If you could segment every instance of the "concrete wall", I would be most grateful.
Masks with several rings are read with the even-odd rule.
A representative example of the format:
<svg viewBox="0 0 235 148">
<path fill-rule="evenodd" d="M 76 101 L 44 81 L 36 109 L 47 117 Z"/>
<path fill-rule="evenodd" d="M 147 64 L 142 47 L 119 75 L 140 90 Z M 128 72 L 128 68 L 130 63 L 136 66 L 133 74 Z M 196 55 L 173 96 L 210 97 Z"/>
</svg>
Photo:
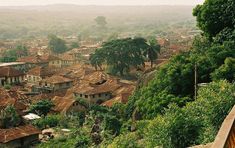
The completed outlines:
<svg viewBox="0 0 235 148">
<path fill-rule="evenodd" d="M 49 66 L 51 66 L 59 68 L 67 67 L 68 66 L 73 65 L 73 64 L 70 60 L 70 59 L 66 60 L 57 60 L 51 61 L 49 62 Z"/>
<path fill-rule="evenodd" d="M 72 87 L 72 82 L 63 83 L 53 84 L 44 82 L 40 84 L 42 85 L 40 86 L 49 87 L 54 90 L 56 91 L 59 90 L 67 89 Z"/>
<path fill-rule="evenodd" d="M 76 94 L 76 96 L 85 99 L 83 100 L 87 100 L 91 103 L 99 103 L 99 101 L 103 101 L 103 102 L 108 100 L 111 99 L 112 96 L 111 93 L 101 93 L 99 94 L 90 95 L 82 94 Z"/>
<path fill-rule="evenodd" d="M 67 89 L 71 87 L 72 87 L 72 82 L 68 82 L 66 83 L 53 84 L 55 85 L 52 84 L 52 86 L 54 90 L 58 90 Z"/>
<path fill-rule="evenodd" d="M 12 84 L 21 83 L 25 81 L 25 77 L 24 76 L 21 76 L 17 77 L 6 77 L 2 78 L 4 77 L 0 78 L 0 86 L 3 86 L 7 84 Z"/>
<path fill-rule="evenodd" d="M 61 60 L 54 60 L 49 62 L 49 66 L 51 66 L 61 68 L 62 67 L 62 63 Z"/>
<path fill-rule="evenodd" d="M 39 76 L 29 75 L 26 76 L 28 82 L 31 83 L 37 83 L 43 79 Z"/>
</svg>

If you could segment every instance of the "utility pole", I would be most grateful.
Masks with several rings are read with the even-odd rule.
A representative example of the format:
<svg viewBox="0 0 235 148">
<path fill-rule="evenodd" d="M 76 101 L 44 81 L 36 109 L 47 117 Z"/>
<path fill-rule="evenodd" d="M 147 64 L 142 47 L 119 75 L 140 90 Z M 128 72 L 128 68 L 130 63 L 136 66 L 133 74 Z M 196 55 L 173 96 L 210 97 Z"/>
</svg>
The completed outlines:
<svg viewBox="0 0 235 148">
<path fill-rule="evenodd" d="M 194 70 L 194 93 L 195 97 L 194 95 L 196 101 L 197 97 L 197 65 L 195 61 Z"/>
</svg>

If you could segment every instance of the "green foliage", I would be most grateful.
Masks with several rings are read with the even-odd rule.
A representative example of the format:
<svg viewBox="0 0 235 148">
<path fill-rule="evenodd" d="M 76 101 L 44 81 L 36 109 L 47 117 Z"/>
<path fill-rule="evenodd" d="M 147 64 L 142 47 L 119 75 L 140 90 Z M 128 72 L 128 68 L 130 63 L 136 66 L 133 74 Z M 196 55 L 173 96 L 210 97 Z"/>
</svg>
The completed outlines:
<svg viewBox="0 0 235 148">
<path fill-rule="evenodd" d="M 229 28 L 234 30 L 235 22 L 235 5 L 234 0 L 206 0 L 203 5 L 199 5 L 194 9 L 193 14 L 195 17 L 196 15 L 198 25 L 201 30 L 203 30 L 206 35 L 210 37 L 214 37 L 225 28 Z"/>
<path fill-rule="evenodd" d="M 231 41 L 225 42 L 221 45 L 215 43 L 211 44 L 203 38 L 197 38 L 194 43 L 193 50 L 180 54 L 171 58 L 168 63 L 159 68 L 156 72 L 154 79 L 150 81 L 148 86 L 144 87 L 139 90 L 137 90 L 130 100 L 132 103 L 128 103 L 128 110 L 133 112 L 136 107 L 144 118 L 150 119 L 160 113 L 171 103 L 175 103 L 182 107 L 187 103 L 185 102 L 191 101 L 194 94 L 194 75 L 195 65 L 197 65 L 197 79 L 198 83 L 208 83 L 212 81 L 211 76 L 215 78 L 215 74 L 211 74 L 216 72 L 218 76 L 218 70 L 215 72 L 214 71 L 224 64 L 225 59 L 228 57 L 235 57 L 234 46 L 234 42 Z M 230 81 L 232 81 L 233 74 L 232 69 L 234 66 L 230 64 L 230 67 L 223 77 L 226 78 Z"/>
<path fill-rule="evenodd" d="M 2 123 L 1 128 L 8 128 L 15 127 L 19 125 L 21 121 L 20 117 L 16 111 L 16 109 L 12 106 L 7 106 L 6 108 L 0 111 L 0 122 Z"/>
<path fill-rule="evenodd" d="M 31 112 L 35 113 L 39 115 L 43 115 L 46 116 L 54 105 L 50 100 L 42 100 L 36 103 L 31 105 L 29 111 L 30 112 Z"/>
<path fill-rule="evenodd" d="M 115 115 L 111 115 L 107 114 L 108 115 L 104 115 L 103 120 L 103 126 L 104 130 L 107 130 L 112 132 L 112 135 L 118 135 L 120 131 L 121 126 L 121 122 L 119 120 Z"/>
<path fill-rule="evenodd" d="M 68 136 L 64 137 L 66 136 L 61 136 L 63 137 L 59 137 L 51 140 L 49 142 L 43 143 L 37 146 L 39 148 L 49 148 L 53 147 L 58 148 L 70 148 L 75 146 L 76 140 L 75 138 Z"/>
<path fill-rule="evenodd" d="M 5 86 L 4 84 L 4 89 L 10 90 L 12 86 L 8 84 L 6 84 Z"/>
<path fill-rule="evenodd" d="M 79 48 L 79 46 L 78 42 L 72 42 L 70 45 L 70 49 Z"/>
<path fill-rule="evenodd" d="M 51 50 L 55 53 L 62 53 L 66 52 L 68 48 L 66 46 L 65 41 L 60 38 L 58 38 L 58 37 L 54 35 L 51 35 L 47 38 L 49 38 L 49 42 L 48 44 L 50 45 L 48 45 L 50 49 Z"/>
<path fill-rule="evenodd" d="M 51 127 L 55 127 L 59 125 L 61 118 L 61 116 L 55 115 L 51 115 L 35 120 L 33 123 L 33 125 L 37 126 L 38 128 L 43 129 Z"/>
<path fill-rule="evenodd" d="M 27 56 L 28 54 L 28 48 L 24 45 L 17 45 L 14 51 L 15 53 L 13 54 L 17 54 L 15 55 L 19 57 L 23 56 Z"/>
<path fill-rule="evenodd" d="M 220 43 L 221 44 L 225 41 L 235 41 L 235 29 L 226 28 L 224 29 L 216 35 L 215 39 L 214 40 L 216 43 Z"/>
<path fill-rule="evenodd" d="M 194 118 L 193 116 L 189 116 L 187 112 L 181 109 L 175 105 L 173 105 L 165 112 L 167 113 L 163 116 L 159 116 L 155 119 L 151 121 L 148 127 L 146 132 L 147 140 L 150 145 L 150 147 L 161 146 L 169 148 L 182 147 L 186 147 L 191 146 L 195 144 L 195 140 L 199 135 L 200 130 L 201 126 L 200 118 Z"/>
<path fill-rule="evenodd" d="M 106 19 L 104 16 L 99 16 L 95 18 L 95 21 L 99 27 L 104 28 L 106 25 L 107 24 Z"/>
<path fill-rule="evenodd" d="M 127 133 L 129 134 L 124 134 L 119 136 L 113 140 L 113 142 L 107 147 L 110 148 L 140 148 L 140 146 L 138 146 L 138 142 L 137 140 L 139 139 L 139 135 L 135 133 Z"/>
<path fill-rule="evenodd" d="M 151 38 L 149 41 L 149 46 L 146 50 L 144 54 L 145 54 L 146 58 L 147 56 L 148 58 L 149 59 L 151 63 L 151 67 L 152 67 L 154 62 L 158 57 L 159 52 L 160 54 L 160 48 L 161 50 L 160 44 L 159 46 L 155 38 Z"/>
<path fill-rule="evenodd" d="M 126 71 L 128 74 L 130 67 L 136 67 L 144 65 L 144 51 L 148 49 L 148 45 L 146 40 L 142 38 L 138 38 L 130 39 L 132 38 L 127 38 L 125 39 L 120 39 L 114 40 L 104 43 L 100 49 L 97 49 L 94 55 L 91 55 L 91 64 L 95 66 L 96 67 L 104 63 L 108 64 L 108 65 L 112 70 L 114 74 L 115 74 L 119 73 L 122 77 Z"/>
<path fill-rule="evenodd" d="M 89 108 L 90 107 L 89 102 L 88 102 L 84 99 L 80 97 L 76 98 L 76 99 L 79 103 L 81 105 L 87 108 Z"/>
<path fill-rule="evenodd" d="M 235 79 L 235 58 L 226 58 L 225 62 L 224 63 L 224 64 L 214 71 L 211 75 L 213 80 L 218 80 L 225 79 L 229 81 L 229 82 L 233 82 Z"/>
<path fill-rule="evenodd" d="M 95 67 L 96 70 L 98 70 L 98 67 L 101 71 L 102 69 L 102 65 L 104 62 L 104 57 L 103 53 L 99 50 L 96 50 L 95 53 L 90 55 L 90 59 L 88 60 L 90 60 L 90 64 L 94 67 Z"/>
<path fill-rule="evenodd" d="M 233 83 L 231 84 L 226 81 L 220 81 L 218 82 L 214 82 L 210 83 L 207 87 L 203 87 L 198 91 L 198 95 L 197 99 L 193 104 L 192 102 L 192 106 L 197 106 L 198 108 L 199 109 L 195 112 L 196 111 L 192 111 L 197 114 L 202 114 L 199 116 L 202 116 L 207 123 L 211 123 L 214 128 L 218 131 L 223 121 L 227 115 L 228 115 L 235 103 L 235 98 L 234 94 L 235 90 L 235 84 Z"/>
<path fill-rule="evenodd" d="M 151 146 L 176 147 L 186 147 L 191 146 L 195 144 L 208 143 L 213 141 L 215 137 L 217 132 L 223 121 L 228 114 L 232 108 L 235 102 L 235 97 L 233 93 L 235 89 L 235 84 L 231 84 L 225 81 L 218 82 L 214 82 L 205 87 L 200 89 L 198 93 L 198 97 L 196 101 L 189 103 L 185 108 L 180 108 L 174 105 L 167 110 L 165 115 L 158 117 L 151 121 L 147 129 L 145 138 Z"/>
<path fill-rule="evenodd" d="M 88 135 L 84 136 L 86 135 L 82 136 L 79 136 L 76 140 L 75 148 L 88 148 L 91 143 L 91 140 L 89 136 Z"/>
<path fill-rule="evenodd" d="M 183 107 L 187 102 L 191 100 L 191 99 L 186 97 L 184 98 L 180 98 L 173 95 L 167 93 L 167 92 L 164 91 L 157 94 L 156 95 L 152 97 L 154 98 L 141 99 L 136 102 L 139 110 L 138 111 L 143 114 L 144 115 L 142 115 L 144 119 L 151 119 L 155 117 L 159 114 L 163 114 L 164 113 L 164 109 L 167 108 L 168 105 L 172 103 L 175 103 L 181 107 Z"/>
<path fill-rule="evenodd" d="M 1 62 L 14 62 L 16 61 L 18 57 L 27 56 L 28 54 L 28 50 L 26 46 L 24 45 L 18 45 L 13 49 L 6 50 L 3 54 L 3 56 L 1 59 L 0 58 Z"/>
<path fill-rule="evenodd" d="M 10 62 L 14 62 L 18 59 L 15 57 L 11 57 L 5 56 L 1 58 L 0 59 L 1 62 L 7 62 L 5 63 Z"/>
</svg>

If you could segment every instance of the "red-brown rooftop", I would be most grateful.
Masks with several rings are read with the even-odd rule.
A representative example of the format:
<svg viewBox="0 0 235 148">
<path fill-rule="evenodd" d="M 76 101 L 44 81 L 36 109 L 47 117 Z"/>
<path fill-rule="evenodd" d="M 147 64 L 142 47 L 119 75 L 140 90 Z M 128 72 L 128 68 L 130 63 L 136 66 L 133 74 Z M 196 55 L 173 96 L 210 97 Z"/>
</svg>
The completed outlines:
<svg viewBox="0 0 235 148">
<path fill-rule="evenodd" d="M 42 132 L 34 127 L 35 126 L 29 125 L 24 125 L 26 126 L 21 126 L 13 128 L 7 129 L 0 129 L 0 143 L 6 143 L 11 141 L 14 140 L 29 136 L 39 134 Z"/>
</svg>

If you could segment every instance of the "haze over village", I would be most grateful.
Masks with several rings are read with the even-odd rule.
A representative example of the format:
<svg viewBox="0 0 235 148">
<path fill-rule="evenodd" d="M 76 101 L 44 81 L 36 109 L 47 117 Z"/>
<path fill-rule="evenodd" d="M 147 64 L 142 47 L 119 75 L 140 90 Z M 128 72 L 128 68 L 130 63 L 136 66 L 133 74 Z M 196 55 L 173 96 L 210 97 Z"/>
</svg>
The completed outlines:
<svg viewBox="0 0 235 148">
<path fill-rule="evenodd" d="M 183 0 L 118 0 L 50 0 L 0 0 L 0 147 L 13 148 L 37 147 L 42 148 L 56 147 L 61 148 L 80 148 L 95 147 L 124 148 L 161 147 L 165 148 L 194 147 L 231 147 L 235 145 L 233 120 L 234 122 L 235 86 L 234 82 L 235 76 L 235 30 L 235 3 L 231 0 Z"/>
</svg>

